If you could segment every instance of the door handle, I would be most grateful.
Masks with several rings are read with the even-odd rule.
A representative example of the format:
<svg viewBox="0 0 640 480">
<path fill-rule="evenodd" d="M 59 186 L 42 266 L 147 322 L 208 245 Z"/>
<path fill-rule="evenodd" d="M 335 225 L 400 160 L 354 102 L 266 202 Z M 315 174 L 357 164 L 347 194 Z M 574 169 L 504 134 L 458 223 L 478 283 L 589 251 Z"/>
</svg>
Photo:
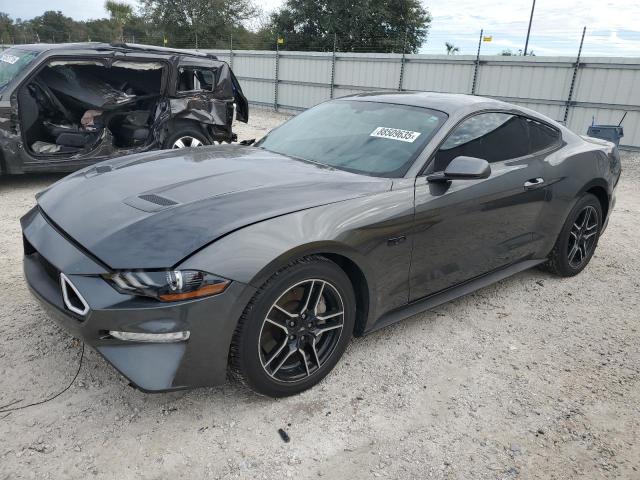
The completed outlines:
<svg viewBox="0 0 640 480">
<path fill-rule="evenodd" d="M 543 186 L 544 184 L 544 179 L 540 177 L 532 179 L 531 179 L 525 182 L 524 185 L 524 189 L 527 190 L 531 190 L 539 188 Z"/>
</svg>

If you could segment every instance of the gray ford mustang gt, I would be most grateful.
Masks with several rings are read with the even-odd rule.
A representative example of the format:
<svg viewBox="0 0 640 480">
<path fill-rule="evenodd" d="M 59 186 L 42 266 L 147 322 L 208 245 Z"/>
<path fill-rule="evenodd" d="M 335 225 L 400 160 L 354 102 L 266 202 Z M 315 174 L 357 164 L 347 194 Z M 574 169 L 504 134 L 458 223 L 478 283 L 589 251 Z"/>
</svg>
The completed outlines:
<svg viewBox="0 0 640 480">
<path fill-rule="evenodd" d="M 252 146 L 235 145 L 143 153 L 99 163 L 64 178 L 37 196 L 37 205 L 22 218 L 25 276 L 32 291 L 62 325 L 89 344 L 137 387 L 148 392 L 220 384 L 229 372 L 260 393 L 276 397 L 298 393 L 316 384 L 335 366 L 352 336 L 365 334 L 534 266 L 543 265 L 560 276 L 576 275 L 588 264 L 615 204 L 614 190 L 621 172 L 618 152 L 612 143 L 578 136 L 556 122 L 528 109 L 481 97 L 430 93 L 360 94 L 323 103 L 291 119 Z"/>
</svg>

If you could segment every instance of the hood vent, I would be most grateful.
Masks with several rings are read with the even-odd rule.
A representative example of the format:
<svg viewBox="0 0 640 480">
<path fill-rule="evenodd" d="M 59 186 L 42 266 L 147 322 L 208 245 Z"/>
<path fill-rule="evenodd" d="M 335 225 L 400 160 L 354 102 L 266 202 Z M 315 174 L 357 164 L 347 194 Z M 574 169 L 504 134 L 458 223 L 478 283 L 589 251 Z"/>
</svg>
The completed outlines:
<svg viewBox="0 0 640 480">
<path fill-rule="evenodd" d="M 151 213 L 160 211 L 180 204 L 181 203 L 172 199 L 153 193 L 149 193 L 130 197 L 124 200 L 124 203 L 132 207 L 142 211 Z"/>
<path fill-rule="evenodd" d="M 178 202 L 162 196 L 155 194 L 144 194 L 137 197 L 148 202 L 150 202 L 160 206 L 166 207 L 176 205 L 178 204 Z"/>
</svg>

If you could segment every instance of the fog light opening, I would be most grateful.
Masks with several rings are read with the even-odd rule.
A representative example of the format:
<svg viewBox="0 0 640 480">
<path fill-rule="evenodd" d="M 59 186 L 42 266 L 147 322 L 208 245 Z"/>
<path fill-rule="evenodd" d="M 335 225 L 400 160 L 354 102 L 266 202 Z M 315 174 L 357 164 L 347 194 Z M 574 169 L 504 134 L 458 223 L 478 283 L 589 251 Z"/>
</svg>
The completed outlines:
<svg viewBox="0 0 640 480">
<path fill-rule="evenodd" d="M 108 331 L 109 335 L 114 338 L 125 341 L 155 343 L 173 343 L 187 341 L 190 337 L 190 331 L 185 331 L 162 333 L 144 333 L 117 331 Z"/>
<path fill-rule="evenodd" d="M 85 316 L 89 311 L 89 307 L 87 303 L 75 286 L 64 273 L 60 273 L 60 282 L 65 306 L 71 311 L 81 316 Z"/>
</svg>

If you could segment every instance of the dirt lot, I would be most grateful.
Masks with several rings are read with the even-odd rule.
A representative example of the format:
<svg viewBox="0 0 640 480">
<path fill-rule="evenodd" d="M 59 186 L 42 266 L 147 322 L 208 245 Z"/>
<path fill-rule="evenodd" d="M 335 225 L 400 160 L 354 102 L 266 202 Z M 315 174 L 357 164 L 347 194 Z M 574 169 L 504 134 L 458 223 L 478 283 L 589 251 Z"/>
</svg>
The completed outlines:
<svg viewBox="0 0 640 480">
<path fill-rule="evenodd" d="M 481 479 L 508 478 L 640 478 L 640 181 L 640 157 L 623 154 L 624 170 L 613 218 L 588 269 L 576 278 L 561 280 L 535 269 L 353 342 L 337 368 L 318 387 L 299 396 L 277 401 L 257 396 L 236 385 L 150 396 L 133 389 L 93 351 L 88 350 L 77 381 L 65 394 L 48 403 L 0 417 L 0 478 L 247 478 L 430 478 Z M 34 204 L 34 195 L 58 176 L 0 178 L 0 406 L 19 400 L 26 404 L 46 397 L 68 385 L 78 366 L 80 347 L 69 335 L 54 325 L 30 296 L 22 278 L 19 217 Z M 250 127 L 241 130 L 241 139 L 262 134 L 284 117 L 256 110 Z M 277 434 L 282 427 L 292 440 L 285 444 Z"/>
</svg>

